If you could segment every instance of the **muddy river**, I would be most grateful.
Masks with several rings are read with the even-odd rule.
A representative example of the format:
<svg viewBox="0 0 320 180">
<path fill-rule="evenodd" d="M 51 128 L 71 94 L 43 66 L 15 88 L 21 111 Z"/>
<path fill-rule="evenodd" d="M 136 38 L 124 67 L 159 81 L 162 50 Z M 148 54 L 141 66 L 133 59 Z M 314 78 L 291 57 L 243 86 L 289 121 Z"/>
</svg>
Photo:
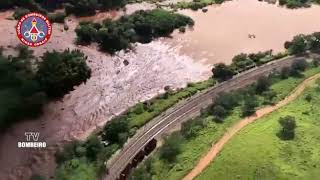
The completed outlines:
<svg viewBox="0 0 320 180">
<path fill-rule="evenodd" d="M 170 43 L 181 46 L 181 53 L 191 56 L 198 61 L 212 64 L 221 61 L 226 62 L 230 62 L 233 56 L 242 52 L 254 52 L 272 49 L 276 52 L 283 51 L 284 49 L 283 45 L 286 40 L 290 40 L 293 36 L 301 33 L 305 34 L 320 30 L 320 6 L 314 6 L 310 8 L 292 10 L 264 2 L 260 2 L 256 0 L 235 0 L 218 5 L 209 7 L 207 14 L 200 11 L 195 12 L 190 10 L 184 10 L 180 12 L 193 18 L 195 22 L 193 30 L 188 31 L 184 34 L 178 33 L 173 34 L 173 39 L 169 40 L 164 40 Z M 255 35 L 255 38 L 248 38 L 249 34 Z"/>
</svg>

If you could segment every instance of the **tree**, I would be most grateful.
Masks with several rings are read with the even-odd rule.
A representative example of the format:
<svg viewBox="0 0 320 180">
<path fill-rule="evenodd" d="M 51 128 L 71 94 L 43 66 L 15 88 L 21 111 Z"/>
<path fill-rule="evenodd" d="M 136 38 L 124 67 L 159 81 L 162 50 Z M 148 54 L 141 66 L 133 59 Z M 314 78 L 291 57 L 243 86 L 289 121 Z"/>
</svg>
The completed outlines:
<svg viewBox="0 0 320 180">
<path fill-rule="evenodd" d="M 213 106 L 212 111 L 213 116 L 215 121 L 218 122 L 223 122 L 224 117 L 226 116 L 228 112 L 226 111 L 224 107 L 220 105 L 215 105 L 217 106 Z"/>
<path fill-rule="evenodd" d="M 118 117 L 120 118 L 117 118 L 108 123 L 107 124 L 104 129 L 104 131 L 102 137 L 103 140 L 106 140 L 111 143 L 121 143 L 120 140 L 121 140 L 120 133 L 127 132 L 128 132 L 129 128 L 128 129 L 128 124 L 127 120 L 122 117 Z"/>
<path fill-rule="evenodd" d="M 100 139 L 96 136 L 94 135 L 90 137 L 89 138 L 86 143 L 85 145 L 86 151 L 86 156 L 88 160 L 95 161 L 97 159 L 97 155 L 102 151 L 103 147 L 103 144 L 102 146 Z"/>
<path fill-rule="evenodd" d="M 75 31 L 77 35 L 77 43 L 84 44 L 88 44 L 94 41 L 97 35 L 97 29 L 94 28 L 92 24 L 88 23 L 81 23 L 75 30 Z"/>
<path fill-rule="evenodd" d="M 256 92 L 259 94 L 263 93 L 265 91 L 269 90 L 269 89 L 271 85 L 271 80 L 267 77 L 263 76 L 259 78 L 256 84 Z"/>
<path fill-rule="evenodd" d="M 282 128 L 278 134 L 281 139 L 286 140 L 290 140 L 294 138 L 295 134 L 296 122 L 294 117 L 290 116 L 287 116 L 279 119 L 279 123 L 282 127 Z"/>
<path fill-rule="evenodd" d="M 289 49 L 289 52 L 292 54 L 299 54 L 305 52 L 307 49 L 307 44 L 305 40 L 305 36 L 303 35 L 298 35 L 296 36 L 295 36 L 291 42 Z"/>
<path fill-rule="evenodd" d="M 78 50 L 66 50 L 62 53 L 55 51 L 51 52 L 47 52 L 43 55 L 42 60 L 39 64 L 39 69 L 36 75 L 36 78 L 40 83 L 45 92 L 52 98 L 59 98 L 63 96 L 70 91 L 72 91 L 75 86 L 79 85 L 87 80 L 91 76 L 91 72 L 90 68 L 86 65 L 86 57 L 83 53 Z"/>
<path fill-rule="evenodd" d="M 305 59 L 300 59 L 302 60 L 298 60 L 294 61 L 292 65 L 291 64 L 290 75 L 295 76 L 301 76 L 301 72 L 304 71 L 305 71 L 305 70 L 308 66 L 308 64 Z"/>
<path fill-rule="evenodd" d="M 197 132 L 205 126 L 203 121 L 204 120 L 196 118 L 198 119 L 195 119 L 189 120 L 183 123 L 182 122 L 181 130 L 182 131 L 180 131 L 182 135 L 186 138 L 191 138 L 195 136 Z"/>
<path fill-rule="evenodd" d="M 320 47 L 320 32 L 315 32 L 314 34 L 313 32 L 310 42 L 310 49 L 313 50 L 318 50 Z"/>
<path fill-rule="evenodd" d="M 180 153 L 181 149 L 180 144 L 182 140 L 182 137 L 178 134 L 174 134 L 169 137 L 170 138 L 165 139 L 165 141 L 163 145 L 160 149 L 160 158 L 170 163 L 172 163 L 176 160 L 176 156 Z"/>
<path fill-rule="evenodd" d="M 242 115 L 244 116 L 248 116 L 254 114 L 256 110 L 256 108 L 259 104 L 259 103 L 256 96 L 246 96 L 245 99 L 244 104 L 242 108 Z"/>
<path fill-rule="evenodd" d="M 214 104 L 215 106 L 219 105 L 223 107 L 223 108 L 227 110 L 231 110 L 236 106 L 239 104 L 239 100 L 237 96 L 236 97 L 236 93 L 223 93 L 225 92 L 221 93 L 214 99 Z"/>
<path fill-rule="evenodd" d="M 213 79 L 214 78 L 220 81 L 224 81 L 233 78 L 231 77 L 235 74 L 231 68 L 223 63 L 217 63 L 219 64 L 215 64 L 212 70 L 213 75 Z"/>
</svg>

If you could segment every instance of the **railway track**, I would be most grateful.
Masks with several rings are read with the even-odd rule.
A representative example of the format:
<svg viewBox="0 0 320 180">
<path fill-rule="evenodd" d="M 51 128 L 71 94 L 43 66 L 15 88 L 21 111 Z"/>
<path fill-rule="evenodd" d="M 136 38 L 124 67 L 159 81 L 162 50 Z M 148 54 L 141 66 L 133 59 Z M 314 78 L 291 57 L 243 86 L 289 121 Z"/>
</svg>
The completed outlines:
<svg viewBox="0 0 320 180">
<path fill-rule="evenodd" d="M 295 60 L 306 59 L 303 57 L 294 57 L 290 56 L 279 60 L 274 61 L 259 67 L 256 67 L 238 75 L 227 81 L 226 81 L 199 93 L 186 100 L 180 102 L 157 117 L 138 130 L 138 132 L 123 146 L 122 150 L 111 158 L 107 164 L 107 174 L 103 179 L 108 180 L 125 179 L 126 174 L 121 175 L 124 170 L 128 167 L 136 155 L 152 140 L 158 137 L 171 128 L 199 115 L 202 108 L 206 108 L 213 103 L 213 98 L 222 92 L 226 92 L 242 88 L 255 82 L 259 77 L 267 75 L 274 71 L 278 71 L 285 67 L 289 67 Z"/>
</svg>

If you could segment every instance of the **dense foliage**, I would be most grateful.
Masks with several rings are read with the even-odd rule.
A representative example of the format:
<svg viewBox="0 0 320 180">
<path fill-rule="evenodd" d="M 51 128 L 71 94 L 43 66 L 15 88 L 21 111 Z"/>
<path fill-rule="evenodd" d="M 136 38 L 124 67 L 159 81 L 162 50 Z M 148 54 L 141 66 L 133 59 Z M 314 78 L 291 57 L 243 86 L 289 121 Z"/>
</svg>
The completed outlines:
<svg viewBox="0 0 320 180">
<path fill-rule="evenodd" d="M 309 50 L 314 51 L 316 51 L 320 49 L 320 32 L 315 32 L 315 33 L 308 35 L 298 35 L 294 37 L 292 41 L 287 41 L 285 44 L 285 48 L 288 49 L 289 53 L 292 54 L 300 54 L 305 52 Z"/>
<path fill-rule="evenodd" d="M 60 97 L 72 90 L 73 86 L 81 83 L 90 77 L 90 69 L 86 66 L 83 54 L 78 51 L 71 51 L 67 50 L 62 53 L 54 52 L 48 52 L 42 57 L 42 61 L 38 64 L 36 63 L 36 59 L 30 50 L 24 46 L 18 47 L 19 55 L 16 57 L 6 57 L 0 53 L 0 102 L 1 106 L 0 113 L 0 130 L 8 127 L 16 121 L 35 117 L 41 114 L 43 105 L 47 102 L 47 97 Z M 35 70 L 39 67 L 38 71 Z"/>
<path fill-rule="evenodd" d="M 320 2 L 319 0 L 279 0 L 279 4 L 282 6 L 285 6 L 289 8 L 297 8 L 306 7 L 310 7 L 312 3 L 316 3 L 319 4 Z"/>
<path fill-rule="evenodd" d="M 42 90 L 39 83 L 34 78 L 35 74 L 32 70 L 32 64 L 31 62 L 34 58 L 31 51 L 24 47 L 19 48 L 19 53 L 18 57 L 8 58 L 1 54 L 0 55 L 0 105 L 0 130 L 8 127 L 15 122 L 19 120 L 34 117 L 41 113 L 43 104 L 45 104 L 46 100 L 46 94 Z"/>
<path fill-rule="evenodd" d="M 42 58 L 44 60 L 39 63 L 39 69 L 36 77 L 42 87 L 46 92 L 49 96 L 54 98 L 61 97 L 65 94 L 72 90 L 74 86 L 76 86 L 87 80 L 91 76 L 91 72 L 90 68 L 86 65 L 86 57 L 83 53 L 78 50 L 66 50 L 60 53 L 56 51 L 50 52 L 46 52 Z"/>
<path fill-rule="evenodd" d="M 295 134 L 296 122 L 294 117 L 290 116 L 287 116 L 279 119 L 279 123 L 281 126 L 282 127 L 278 134 L 281 139 L 286 140 L 290 140 L 294 138 Z"/>
<path fill-rule="evenodd" d="M 257 66 L 260 66 L 273 60 L 279 59 L 287 55 L 286 53 L 281 53 L 274 55 L 273 55 L 271 50 L 268 51 L 255 53 L 248 54 L 242 53 L 233 57 L 231 65 L 226 65 L 222 63 L 215 64 L 213 68 L 212 67 L 213 77 L 219 81 L 224 81 L 232 78 L 233 75 L 237 74 Z"/>
<path fill-rule="evenodd" d="M 129 16 L 122 16 L 119 20 L 113 21 L 107 19 L 101 24 L 85 22 L 80 24 L 76 30 L 77 38 L 78 43 L 87 44 L 92 42 L 96 42 L 100 44 L 101 49 L 110 53 L 114 53 L 116 51 L 130 47 L 130 43 L 137 42 L 150 42 L 153 38 L 170 35 L 175 29 L 188 25 L 193 25 L 193 20 L 189 17 L 164 10 L 158 9 L 157 10 L 145 11 L 139 11 Z"/>
</svg>

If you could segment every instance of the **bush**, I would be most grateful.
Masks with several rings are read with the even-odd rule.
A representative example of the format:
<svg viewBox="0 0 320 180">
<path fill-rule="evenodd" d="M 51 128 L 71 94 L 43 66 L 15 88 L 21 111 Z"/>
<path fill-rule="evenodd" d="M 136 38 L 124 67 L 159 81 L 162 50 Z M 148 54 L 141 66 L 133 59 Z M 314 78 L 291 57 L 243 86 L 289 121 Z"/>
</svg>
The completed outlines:
<svg viewBox="0 0 320 180">
<path fill-rule="evenodd" d="M 195 119 L 189 120 L 183 123 L 182 122 L 181 130 L 182 131 L 180 131 L 182 135 L 186 138 L 188 138 L 188 139 L 193 137 L 196 136 L 197 132 L 202 129 L 205 125 L 202 119 L 197 119 L 199 118 Z"/>
<path fill-rule="evenodd" d="M 213 76 L 213 78 L 217 79 L 219 81 L 224 81 L 232 78 L 232 77 L 235 73 L 231 68 L 223 63 L 217 63 L 219 64 L 215 64 L 212 70 Z"/>
<path fill-rule="evenodd" d="M 235 93 L 220 93 L 214 100 L 214 102 L 213 100 L 215 106 L 220 106 L 224 108 L 224 109 L 228 111 L 233 109 L 233 108 L 239 104 L 239 100 Z"/>
<path fill-rule="evenodd" d="M 129 129 L 127 120 L 122 117 L 118 117 L 118 118 L 111 121 L 105 126 L 102 136 L 102 139 L 107 141 L 110 143 L 121 144 L 125 143 L 123 141 L 123 136 L 122 138 L 121 133 L 129 132 L 128 131 Z"/>
<path fill-rule="evenodd" d="M 223 106 L 219 105 L 215 105 L 217 106 L 213 106 L 212 111 L 213 116 L 215 121 L 221 123 L 219 122 L 223 122 L 223 120 L 228 113 Z"/>
<path fill-rule="evenodd" d="M 176 158 L 176 156 L 180 153 L 181 149 L 180 145 L 182 141 L 182 137 L 178 134 L 175 134 L 170 136 L 166 139 L 165 140 L 163 145 L 160 149 L 160 158 L 170 163 L 171 163 L 175 162 Z"/>
<path fill-rule="evenodd" d="M 37 80 L 39 81 L 42 87 L 49 96 L 54 98 L 58 98 L 63 96 L 70 91 L 72 91 L 75 86 L 79 85 L 87 80 L 91 76 L 91 72 L 90 68 L 86 65 L 86 57 L 83 53 L 78 50 L 66 50 L 62 53 L 55 51 L 51 52 L 47 52 L 43 55 L 42 60 L 39 65 L 39 69 L 36 75 Z"/>
<path fill-rule="evenodd" d="M 256 92 L 259 94 L 261 94 L 266 91 L 269 90 L 269 89 L 271 85 L 271 80 L 267 77 L 263 76 L 261 77 L 257 80 L 256 87 Z"/>
<path fill-rule="evenodd" d="M 282 128 L 278 134 L 279 137 L 283 140 L 289 140 L 294 139 L 295 135 L 296 122 L 294 117 L 290 116 L 287 116 L 279 119 L 279 123 L 282 127 Z"/>
<path fill-rule="evenodd" d="M 305 36 L 303 35 L 298 35 L 293 38 L 293 39 L 290 43 L 290 45 L 288 49 L 290 54 L 299 54 L 304 53 L 307 49 L 307 44 L 305 40 Z"/>
<path fill-rule="evenodd" d="M 259 103 L 256 96 L 246 96 L 243 107 L 242 108 L 242 115 L 245 116 L 249 116 L 255 113 L 256 112 L 256 108 L 259 104 Z"/>
<path fill-rule="evenodd" d="M 56 22 L 57 23 L 64 23 L 64 19 L 66 18 L 66 14 L 63 12 L 60 12 L 56 13 L 52 13 L 48 14 L 48 18 L 52 23 Z"/>
</svg>

